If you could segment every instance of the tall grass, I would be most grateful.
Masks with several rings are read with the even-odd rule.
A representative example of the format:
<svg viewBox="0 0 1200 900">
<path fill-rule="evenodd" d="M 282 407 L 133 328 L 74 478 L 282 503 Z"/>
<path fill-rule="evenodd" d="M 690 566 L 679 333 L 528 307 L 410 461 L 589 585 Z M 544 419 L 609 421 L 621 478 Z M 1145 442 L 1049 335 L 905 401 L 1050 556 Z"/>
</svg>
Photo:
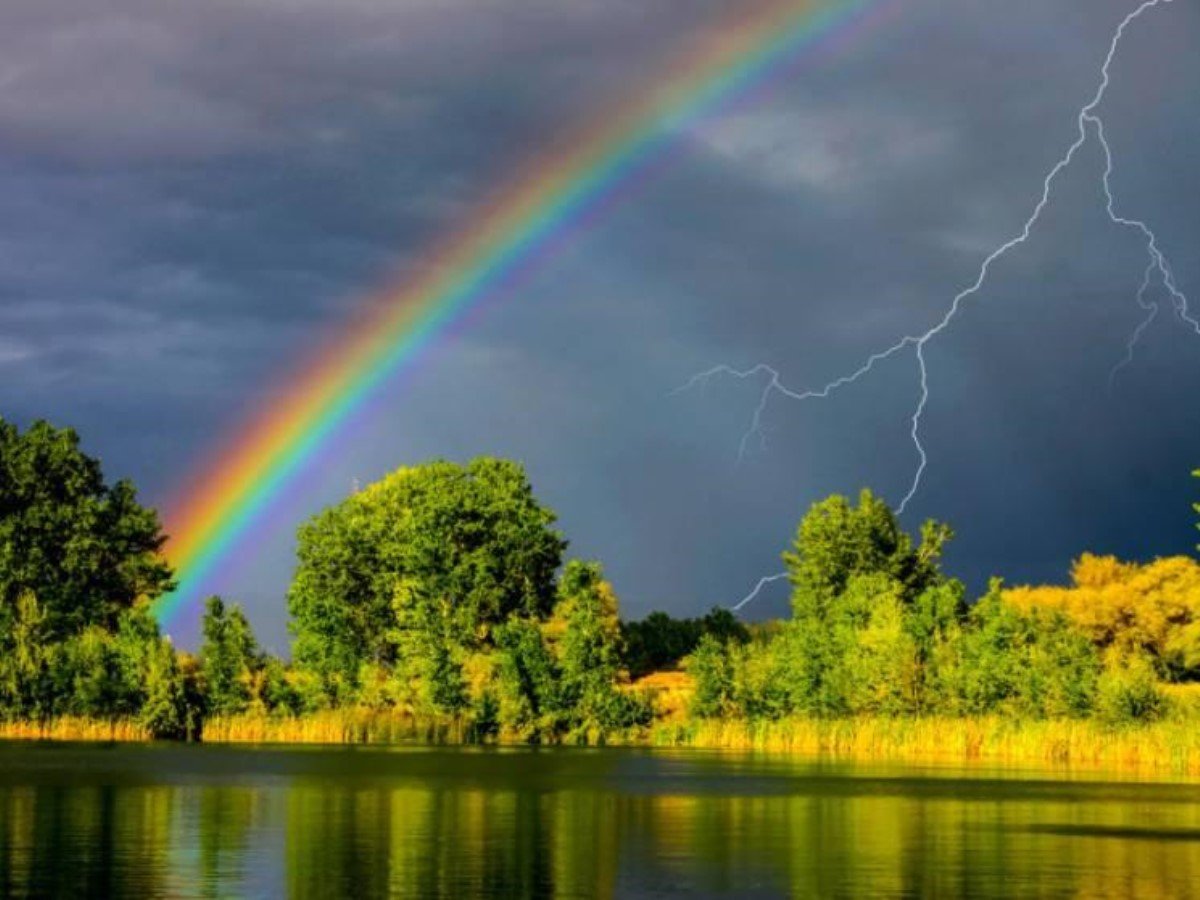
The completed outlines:
<svg viewBox="0 0 1200 900">
<path fill-rule="evenodd" d="M 1200 775 L 1200 729 L 1195 722 L 1176 720 L 1121 727 L 1109 726 L 1095 720 L 1023 720 L 992 716 L 972 718 L 897 718 L 869 717 L 825 720 L 795 718 L 776 721 L 698 720 L 656 726 L 650 742 L 661 745 L 753 750 L 850 759 L 921 761 L 987 761 L 1155 771 L 1191 775 Z"/>
<path fill-rule="evenodd" d="M 800 718 L 766 721 L 731 719 L 681 719 L 657 722 L 649 728 L 580 731 L 567 736 L 541 737 L 542 742 L 596 745 L 667 746 L 759 751 L 803 756 L 864 760 L 998 762 L 1200 775 L 1200 720 L 1183 718 L 1118 727 L 1091 720 L 1027 720 L 992 716 L 972 718 L 906 718 L 866 717 L 824 720 Z M 212 743 L 370 744 L 408 743 L 461 744 L 481 742 L 466 717 L 423 718 L 404 712 L 350 708 L 290 717 L 247 715 L 210 718 L 204 725 L 203 740 Z M 49 721 L 0 721 L 0 739 L 83 741 L 147 741 L 151 735 L 133 721 L 65 717 Z M 502 734 L 486 739 L 501 744 L 529 744 L 528 737 Z"/>
<path fill-rule="evenodd" d="M 117 719 L 113 720 L 82 717 L 61 717 L 47 720 L 30 720 L 0 721 L 0 740 L 36 740 L 120 742 L 148 741 L 152 738 L 149 732 L 134 721 L 127 719 Z"/>
<path fill-rule="evenodd" d="M 207 742 L 252 743 L 331 743 L 338 744 L 371 743 L 376 744 L 421 742 L 437 744 L 468 743 L 472 738 L 470 723 L 465 717 L 420 717 L 402 712 L 364 708 L 347 708 L 316 712 L 301 716 L 272 716 L 249 714 L 209 718 L 204 725 L 203 740 Z"/>
</svg>

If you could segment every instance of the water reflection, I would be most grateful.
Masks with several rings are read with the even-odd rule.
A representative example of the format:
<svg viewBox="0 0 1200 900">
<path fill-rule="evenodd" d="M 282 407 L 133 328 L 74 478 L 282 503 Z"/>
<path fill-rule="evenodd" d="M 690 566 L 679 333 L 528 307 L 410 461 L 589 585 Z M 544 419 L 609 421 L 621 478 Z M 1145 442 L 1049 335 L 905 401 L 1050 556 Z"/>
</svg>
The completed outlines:
<svg viewBox="0 0 1200 900">
<path fill-rule="evenodd" d="M 1200 793 L 1196 785 L 1141 784 L 1030 774 L 991 775 L 836 766 L 708 755 L 619 751 L 541 752 L 234 750 L 215 748 L 73 748 L 0 746 L 0 895 L 94 896 L 610 897 L 680 893 L 735 896 L 938 895 L 983 896 L 1003 894 L 1189 896 L 1200 879 Z"/>
</svg>

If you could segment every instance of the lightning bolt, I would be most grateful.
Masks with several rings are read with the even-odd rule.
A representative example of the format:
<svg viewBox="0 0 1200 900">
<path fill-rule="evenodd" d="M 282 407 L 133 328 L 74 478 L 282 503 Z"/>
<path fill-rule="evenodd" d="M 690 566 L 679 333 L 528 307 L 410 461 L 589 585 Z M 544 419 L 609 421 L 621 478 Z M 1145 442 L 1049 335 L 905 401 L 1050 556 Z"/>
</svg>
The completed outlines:
<svg viewBox="0 0 1200 900">
<path fill-rule="evenodd" d="M 1109 377 L 1109 391 L 1113 389 L 1117 377 L 1122 370 L 1133 363 L 1136 347 L 1147 328 L 1153 323 L 1160 309 L 1159 304 L 1146 301 L 1146 295 L 1152 284 L 1152 280 L 1157 268 L 1155 261 L 1151 260 L 1145 271 L 1143 281 L 1136 298 L 1138 304 L 1146 313 L 1145 317 L 1141 320 L 1129 337 L 1126 346 L 1126 355 L 1111 369 Z"/>
<path fill-rule="evenodd" d="M 785 579 L 788 575 L 787 571 L 776 574 L 762 577 L 753 589 L 742 599 L 731 608 L 735 612 L 739 611 L 745 606 L 757 597 L 766 585 Z"/>
<path fill-rule="evenodd" d="M 1157 314 L 1159 305 L 1147 301 L 1147 295 L 1156 280 L 1169 294 L 1178 320 L 1200 337 L 1200 322 L 1193 314 L 1152 229 L 1146 222 L 1119 214 L 1111 182 L 1114 162 L 1102 119 L 1098 112 L 1111 84 L 1111 66 L 1128 29 L 1149 11 L 1172 4 L 1176 0 L 1145 0 L 1122 19 L 1113 34 L 1100 73 L 1100 82 L 1092 98 L 1077 112 L 1077 136 L 1043 179 L 1041 194 L 1019 233 L 998 246 L 984 259 L 973 282 L 954 296 L 944 315 L 925 332 L 905 336 L 882 351 L 872 354 L 857 368 L 817 389 L 799 390 L 788 387 L 777 370 L 763 363 L 744 370 L 721 364 L 694 376 L 677 391 L 704 385 L 714 377 L 725 376 L 743 380 L 767 376 L 747 432 L 739 443 L 739 461 L 744 458 L 749 443 L 756 438 L 765 446 L 763 419 L 773 397 L 797 401 L 828 398 L 832 393 L 865 377 L 880 363 L 906 350 L 912 349 L 919 377 L 918 399 L 910 419 L 910 436 L 918 461 L 909 487 L 896 509 L 902 515 L 920 488 L 929 459 L 921 438 L 921 425 L 930 394 L 925 348 L 952 325 L 964 304 L 982 291 L 995 264 L 1017 248 L 1027 243 L 1050 201 L 1055 184 L 1093 135 L 1103 151 L 1105 164 L 1102 180 L 1107 215 L 1114 225 L 1137 232 L 1145 242 L 1149 262 L 1136 300 L 1146 314 L 1128 340 L 1126 357 L 1112 370 L 1110 381 L 1132 360 L 1136 344 Z M 748 594 L 731 607 L 738 611 L 757 597 L 765 587 L 786 577 L 786 571 L 762 578 Z"/>
</svg>

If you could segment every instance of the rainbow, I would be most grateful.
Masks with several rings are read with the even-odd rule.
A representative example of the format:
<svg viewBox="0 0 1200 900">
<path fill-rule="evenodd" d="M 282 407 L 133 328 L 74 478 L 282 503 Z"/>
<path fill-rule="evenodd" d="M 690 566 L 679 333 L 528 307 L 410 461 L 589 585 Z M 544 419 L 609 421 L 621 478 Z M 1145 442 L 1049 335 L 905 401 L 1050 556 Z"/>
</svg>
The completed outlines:
<svg viewBox="0 0 1200 900">
<path fill-rule="evenodd" d="M 570 234 L 595 216 L 699 122 L 748 99 L 817 48 L 830 48 L 882 18 L 900 0 L 790 0 L 756 5 L 720 22 L 644 91 L 518 172 L 473 216 L 470 226 L 452 235 L 424 258 L 420 274 L 378 294 L 349 326 L 288 379 L 265 411 L 234 431 L 229 441 L 186 483 L 167 513 L 167 554 L 179 577 L 177 589 L 157 602 L 154 610 L 161 624 L 169 627 L 195 601 L 247 532 L 281 497 L 382 383 L 419 360 L 426 350 L 483 300 L 501 294 L 529 272 Z"/>
</svg>

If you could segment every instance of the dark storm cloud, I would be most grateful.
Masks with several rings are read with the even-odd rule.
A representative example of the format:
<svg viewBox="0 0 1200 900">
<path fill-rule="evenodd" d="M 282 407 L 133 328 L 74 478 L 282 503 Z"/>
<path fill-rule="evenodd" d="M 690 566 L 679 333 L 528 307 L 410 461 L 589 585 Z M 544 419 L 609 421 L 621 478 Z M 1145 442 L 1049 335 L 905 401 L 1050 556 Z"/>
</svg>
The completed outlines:
<svg viewBox="0 0 1200 900">
<path fill-rule="evenodd" d="M 669 397 L 691 373 L 719 363 L 771 362 L 798 386 L 821 385 L 870 352 L 934 321 L 991 248 L 1020 229 L 1048 169 L 1073 137 L 1075 111 L 1093 91 L 1112 27 L 1133 4 L 1122 0 L 944 4 L 927 0 L 799 70 L 757 102 L 695 126 L 667 171 L 573 242 L 513 298 L 493 303 L 464 336 L 440 346 L 418 373 L 388 386 L 363 425 L 308 480 L 225 583 L 279 647 L 293 520 L 404 461 L 499 452 L 523 458 L 580 553 L 603 558 L 632 615 L 658 605 L 683 614 L 733 599 L 776 561 L 803 506 L 826 493 L 871 484 L 893 499 L 902 496 L 916 460 L 906 432 L 917 382 L 912 357 L 899 358 L 834 400 L 768 409 L 769 443 L 735 467 L 736 448 L 757 397 L 754 384 L 724 383 Z M 390 276 L 418 268 L 431 241 L 467 221 L 488 188 L 559 135 L 638 87 L 724 7 L 716 2 L 319 2 L 92 3 L 11 0 L 0 18 L 0 410 L 23 421 L 39 414 L 76 425 L 112 472 L 132 475 L 159 501 L 220 432 L 270 395 L 278 376 Z M 1056 577 L 1083 547 L 1142 556 L 1180 551 L 1190 543 L 1187 472 L 1199 453 L 1200 346 L 1162 315 L 1110 396 L 1105 383 L 1139 314 L 1132 297 L 1145 264 L 1136 240 L 1105 222 L 1097 182 L 1101 161 L 1092 147 L 1064 181 L 1032 242 L 998 266 L 988 289 L 928 356 L 934 384 L 925 435 L 932 468 L 912 515 L 947 517 L 961 532 L 953 564 L 976 584 L 995 570 L 1023 578 Z M 1155 223 L 1184 287 L 1200 284 L 1195 238 L 1199 120 L 1195 113 L 1200 13 L 1177 1 L 1137 25 L 1119 56 L 1105 113 L 1118 166 L 1114 184 L 1131 212 Z"/>
</svg>

